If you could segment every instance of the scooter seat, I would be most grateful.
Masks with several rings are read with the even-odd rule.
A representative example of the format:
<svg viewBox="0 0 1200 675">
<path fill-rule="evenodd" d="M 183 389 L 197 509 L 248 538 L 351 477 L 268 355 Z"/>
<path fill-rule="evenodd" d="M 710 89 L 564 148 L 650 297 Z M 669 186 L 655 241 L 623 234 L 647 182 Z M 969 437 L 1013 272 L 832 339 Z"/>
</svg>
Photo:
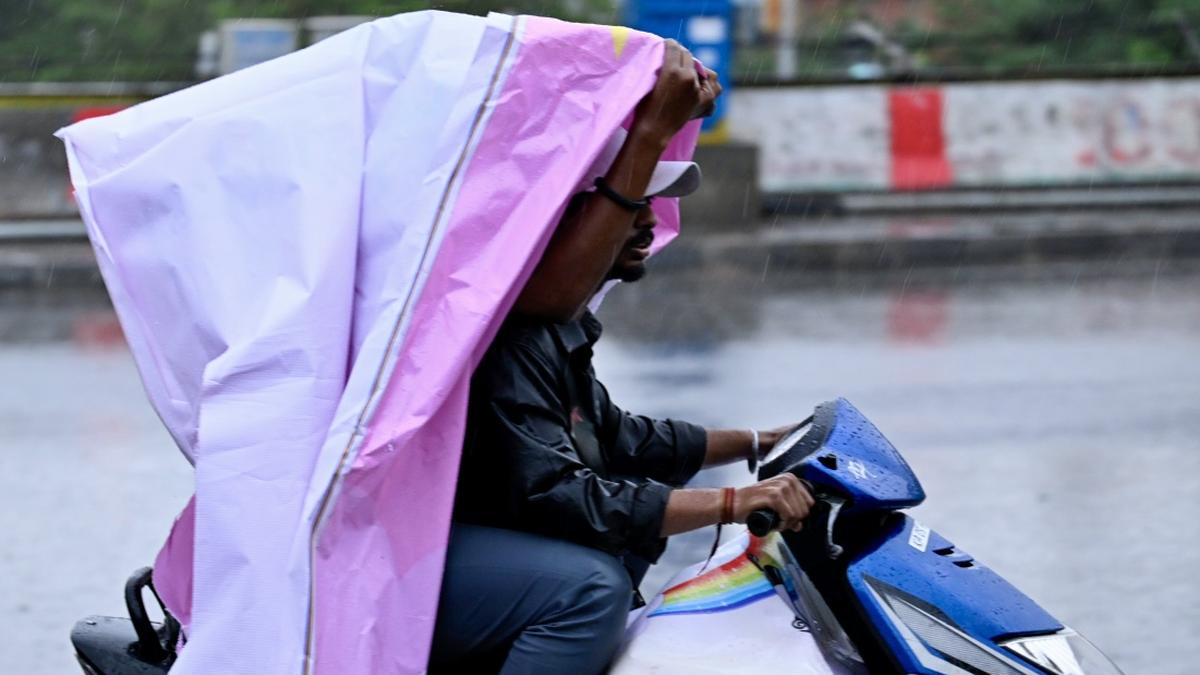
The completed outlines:
<svg viewBox="0 0 1200 675">
<path fill-rule="evenodd" d="M 76 623 L 71 633 L 71 641 L 76 651 L 77 658 L 84 671 L 90 675 L 165 675 L 168 671 L 168 664 L 148 662 L 139 658 L 136 652 L 138 637 L 131 621 L 126 618 L 103 616 L 91 616 Z M 155 623 L 156 630 L 162 627 Z"/>
</svg>

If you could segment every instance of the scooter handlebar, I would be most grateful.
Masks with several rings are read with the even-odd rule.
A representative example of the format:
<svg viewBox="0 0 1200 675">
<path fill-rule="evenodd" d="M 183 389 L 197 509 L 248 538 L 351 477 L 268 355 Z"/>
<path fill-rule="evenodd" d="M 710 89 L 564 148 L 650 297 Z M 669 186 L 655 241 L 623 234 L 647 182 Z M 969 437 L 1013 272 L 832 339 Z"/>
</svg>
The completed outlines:
<svg viewBox="0 0 1200 675">
<path fill-rule="evenodd" d="M 762 508 L 751 512 L 747 517 L 746 524 L 750 532 L 754 535 L 759 537 L 763 537 L 779 527 L 781 520 L 779 514 L 772 509 L 766 508 Z"/>
</svg>

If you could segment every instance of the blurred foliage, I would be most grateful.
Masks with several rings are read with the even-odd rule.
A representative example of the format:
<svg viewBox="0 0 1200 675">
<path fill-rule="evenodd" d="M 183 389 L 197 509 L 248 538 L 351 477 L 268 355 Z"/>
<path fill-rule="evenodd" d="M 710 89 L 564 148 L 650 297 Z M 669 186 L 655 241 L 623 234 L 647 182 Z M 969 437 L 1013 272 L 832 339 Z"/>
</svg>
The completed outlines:
<svg viewBox="0 0 1200 675">
<path fill-rule="evenodd" d="M 908 51 L 908 65 L 922 71 L 1021 72 L 1200 64 L 1200 0 L 911 0 L 906 18 L 883 26 L 871 21 L 872 10 L 894 0 L 847 0 L 811 4 L 821 12 L 805 14 L 798 50 L 801 77 L 843 77 L 854 63 L 876 60 L 886 68 L 892 65 L 882 49 L 873 54 L 849 37 L 851 28 L 862 19 L 879 27 L 889 40 Z M 617 0 L 0 0 L 0 81 L 63 80 L 136 81 L 152 80 L 185 81 L 193 79 L 199 35 L 227 18 L 303 18 L 322 15 L 382 16 L 415 9 L 436 8 L 481 14 L 490 11 L 536 14 L 607 23 L 618 21 Z M 765 35 L 755 42 L 738 46 L 734 72 L 739 79 L 770 80 L 774 75 L 774 49 Z"/>
<path fill-rule="evenodd" d="M 433 8 L 480 14 L 492 11 L 546 15 L 576 20 L 613 21 L 614 11 L 611 0 L 209 0 L 0 0 L 0 81 L 192 81 L 199 37 L 204 31 L 215 29 L 223 18 L 298 18 L 328 15 L 384 16 L 406 11 Z"/>
<path fill-rule="evenodd" d="M 1200 42 L 1193 42 L 1200 27 L 1200 0 L 975 0 L 971 2 L 944 0 L 939 7 L 943 23 L 937 35 L 927 35 L 919 39 L 932 62 L 946 66 L 1009 70 L 1065 67 L 1128 66 L 1200 63 Z M 906 41 L 911 42 L 915 36 L 910 32 Z"/>
<path fill-rule="evenodd" d="M 1011 74 L 1061 73 L 1065 74 L 1133 69 L 1143 72 L 1164 67 L 1200 67 L 1200 0 L 906 0 L 904 13 L 897 17 L 895 0 L 844 0 L 837 2 L 797 0 L 802 3 L 800 32 L 796 46 L 799 79 L 847 78 L 854 67 L 875 63 L 883 73 L 900 74 L 914 72 L 935 78 L 944 73 L 976 77 Z M 774 77 L 775 48 L 769 35 L 759 35 L 751 43 L 738 45 L 734 75 L 739 81 L 770 82 Z M 869 43 L 862 38 L 864 24 L 884 37 L 884 42 Z M 758 22 L 753 12 L 745 18 Z"/>
</svg>

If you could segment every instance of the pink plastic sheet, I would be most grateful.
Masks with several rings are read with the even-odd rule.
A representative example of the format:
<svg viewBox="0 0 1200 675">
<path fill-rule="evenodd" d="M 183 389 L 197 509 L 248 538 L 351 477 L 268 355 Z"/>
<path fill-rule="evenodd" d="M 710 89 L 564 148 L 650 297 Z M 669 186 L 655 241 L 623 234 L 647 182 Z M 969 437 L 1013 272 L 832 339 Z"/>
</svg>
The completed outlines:
<svg viewBox="0 0 1200 675">
<path fill-rule="evenodd" d="M 619 28 L 569 24 L 547 19 L 420 12 L 372 22 L 288 56 L 129 109 L 62 129 L 78 203 L 150 400 L 196 472 L 196 492 L 157 559 L 155 580 L 167 604 L 187 627 L 188 642 L 173 673 L 416 673 L 424 670 L 437 603 L 471 372 L 541 253 L 571 190 L 604 142 L 651 87 L 663 54 L 660 38 Z M 674 200 L 657 200 L 664 245 L 679 228 Z M 691 125 L 668 149 L 669 158 L 690 158 L 699 125 Z"/>
</svg>

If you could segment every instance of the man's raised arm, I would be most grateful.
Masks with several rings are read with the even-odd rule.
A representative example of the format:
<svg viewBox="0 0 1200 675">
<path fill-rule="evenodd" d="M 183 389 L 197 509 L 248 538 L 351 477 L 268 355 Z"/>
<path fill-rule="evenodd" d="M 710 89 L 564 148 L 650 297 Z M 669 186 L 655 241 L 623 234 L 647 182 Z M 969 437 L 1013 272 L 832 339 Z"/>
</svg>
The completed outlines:
<svg viewBox="0 0 1200 675">
<path fill-rule="evenodd" d="M 581 208 L 560 224 L 535 270 L 516 302 L 516 310 L 522 314 L 563 322 L 577 318 L 605 279 L 623 245 L 634 232 L 635 214 L 608 198 L 594 194 L 584 198 Z M 689 52 L 672 39 L 665 42 L 664 62 L 653 90 L 640 102 L 628 137 L 604 179 L 613 190 L 630 200 L 640 200 L 645 193 L 655 166 L 673 136 L 691 119 L 709 109 L 720 91 L 715 72 L 708 71 L 701 77 Z"/>
</svg>

